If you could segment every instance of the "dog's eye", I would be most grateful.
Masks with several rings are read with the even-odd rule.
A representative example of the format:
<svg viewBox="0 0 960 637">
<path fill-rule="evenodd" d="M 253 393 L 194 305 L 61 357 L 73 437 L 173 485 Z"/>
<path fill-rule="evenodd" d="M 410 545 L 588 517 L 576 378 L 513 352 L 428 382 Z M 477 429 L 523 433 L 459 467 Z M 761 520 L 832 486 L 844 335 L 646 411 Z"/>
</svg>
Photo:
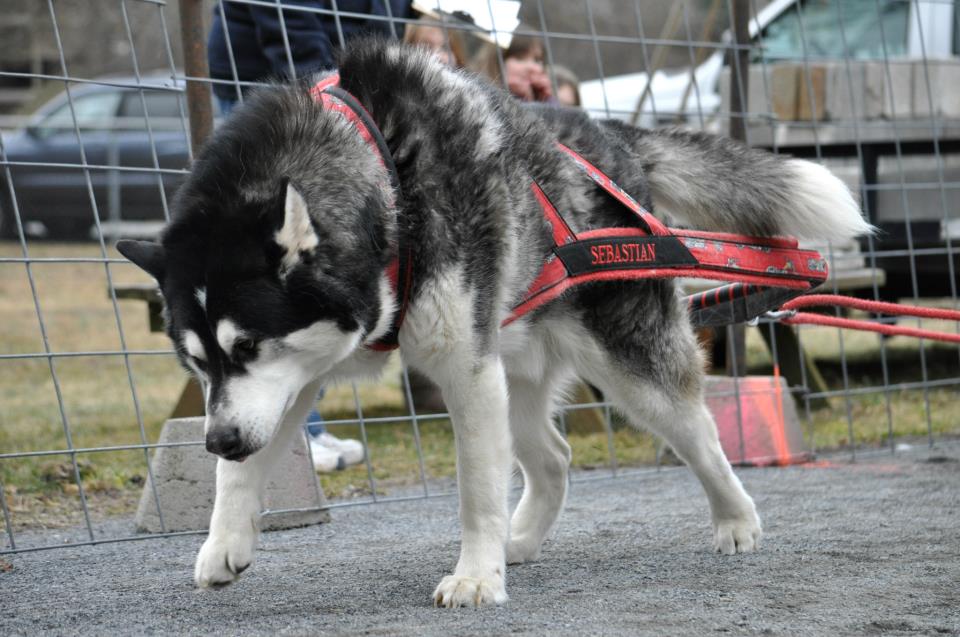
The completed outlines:
<svg viewBox="0 0 960 637">
<path fill-rule="evenodd" d="M 239 353 L 244 354 L 248 354 L 253 353 L 256 349 L 256 342 L 251 339 L 246 338 L 237 340 L 234 344 L 234 350 Z"/>
</svg>

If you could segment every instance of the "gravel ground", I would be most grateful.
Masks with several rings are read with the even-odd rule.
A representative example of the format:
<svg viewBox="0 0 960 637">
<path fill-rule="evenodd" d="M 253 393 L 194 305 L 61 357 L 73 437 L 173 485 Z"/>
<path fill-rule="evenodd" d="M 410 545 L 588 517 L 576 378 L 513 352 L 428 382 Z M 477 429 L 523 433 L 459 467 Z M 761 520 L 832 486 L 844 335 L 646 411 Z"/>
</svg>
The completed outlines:
<svg viewBox="0 0 960 637">
<path fill-rule="evenodd" d="M 197 592 L 191 583 L 192 561 L 203 537 L 194 536 L 9 555 L 3 558 L 13 568 L 0 570 L 0 634 L 381 634 L 385 635 L 562 634 L 698 635 L 713 634 L 853 635 L 960 634 L 960 453 L 955 448 L 849 462 L 831 461 L 784 469 L 743 469 L 738 472 L 757 501 L 767 534 L 761 552 L 728 558 L 712 554 L 706 500 L 692 476 L 685 469 L 668 469 L 642 476 L 575 484 L 563 517 L 540 562 L 509 568 L 509 604 L 498 608 L 450 611 L 432 608 L 429 597 L 435 585 L 454 565 L 458 548 L 455 500 L 450 498 L 337 509 L 330 525 L 264 534 L 257 563 L 232 588 Z"/>
</svg>

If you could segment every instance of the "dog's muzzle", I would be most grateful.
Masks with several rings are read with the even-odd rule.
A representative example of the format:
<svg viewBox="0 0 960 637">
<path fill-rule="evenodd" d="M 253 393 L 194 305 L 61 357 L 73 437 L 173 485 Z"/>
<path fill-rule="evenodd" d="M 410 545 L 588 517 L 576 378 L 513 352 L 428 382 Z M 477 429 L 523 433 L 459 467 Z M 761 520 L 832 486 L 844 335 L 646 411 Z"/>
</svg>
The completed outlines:
<svg viewBox="0 0 960 637">
<path fill-rule="evenodd" d="M 227 460 L 242 461 L 254 452 L 241 435 L 239 427 L 234 426 L 226 426 L 213 429 L 206 434 L 206 450 Z"/>
</svg>

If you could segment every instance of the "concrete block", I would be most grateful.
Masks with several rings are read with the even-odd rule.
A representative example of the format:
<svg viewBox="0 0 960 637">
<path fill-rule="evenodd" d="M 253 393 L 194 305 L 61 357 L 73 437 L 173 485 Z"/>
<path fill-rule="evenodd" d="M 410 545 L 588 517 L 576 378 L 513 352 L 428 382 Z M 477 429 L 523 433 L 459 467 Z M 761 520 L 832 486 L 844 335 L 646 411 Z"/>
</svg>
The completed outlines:
<svg viewBox="0 0 960 637">
<path fill-rule="evenodd" d="M 913 79 L 915 64 L 911 62 L 892 62 L 888 64 L 889 72 L 881 67 L 884 83 L 884 97 L 882 105 L 882 117 L 889 119 L 909 119 L 913 117 Z"/>
<path fill-rule="evenodd" d="M 827 70 L 827 87 L 825 105 L 825 119 L 831 121 L 850 121 L 856 119 L 861 120 L 865 118 L 866 112 L 865 70 L 862 64 L 852 61 L 848 64 L 844 62 L 829 63 L 824 65 Z"/>
<path fill-rule="evenodd" d="M 721 376 L 708 376 L 705 389 L 706 402 L 716 422 L 722 449 L 731 463 L 756 465 L 789 464 L 808 460 L 812 456 L 806 449 L 794 401 L 784 378 L 779 379 L 779 392 L 775 377 L 751 376 L 739 378 L 735 391 L 734 378 Z"/>
<path fill-rule="evenodd" d="M 960 118 L 960 63 L 953 60 L 931 60 L 927 63 L 928 75 L 924 73 L 923 68 L 919 66 L 915 69 L 914 79 L 912 111 L 915 118 L 922 119 L 932 118 L 934 114 L 941 118 Z M 929 75 L 929 90 L 926 82 Z"/>
<path fill-rule="evenodd" d="M 205 450 L 202 445 L 159 447 L 155 450 L 151 465 L 166 531 L 202 530 L 208 528 L 214 502 L 216 457 Z M 288 454 L 276 464 L 265 493 L 265 507 L 269 510 L 292 509 L 316 509 L 327 505 L 322 493 L 315 485 L 315 476 L 303 435 L 297 436 Z M 184 443 L 204 440 L 203 418 L 168 419 L 161 432 L 158 443 Z M 300 527 L 329 521 L 329 512 L 324 510 L 265 515 L 261 521 L 261 529 L 268 530 Z M 137 530 L 147 532 L 162 532 L 151 480 L 147 478 L 136 516 Z"/>
<path fill-rule="evenodd" d="M 880 119 L 885 111 L 884 104 L 884 87 L 886 83 L 884 66 L 883 62 L 861 62 L 864 81 L 863 106 L 863 118 L 867 120 Z"/>
<path fill-rule="evenodd" d="M 770 64 L 766 65 L 754 64 L 750 66 L 748 94 L 748 113 L 755 114 L 772 115 L 782 121 L 793 121 L 796 117 L 796 106 L 797 92 L 796 81 L 797 67 L 792 64 Z M 719 85 L 721 96 L 722 109 L 726 112 L 730 112 L 731 96 L 731 75 L 729 66 L 725 66 L 720 76 Z"/>
</svg>

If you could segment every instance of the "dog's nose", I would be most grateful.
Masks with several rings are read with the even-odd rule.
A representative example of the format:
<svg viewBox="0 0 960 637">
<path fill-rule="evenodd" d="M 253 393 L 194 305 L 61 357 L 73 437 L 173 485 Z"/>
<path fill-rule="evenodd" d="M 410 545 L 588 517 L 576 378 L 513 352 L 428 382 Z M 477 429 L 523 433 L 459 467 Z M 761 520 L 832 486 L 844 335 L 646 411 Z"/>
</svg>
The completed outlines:
<svg viewBox="0 0 960 637">
<path fill-rule="evenodd" d="M 229 460 L 240 459 L 250 454 L 246 450 L 246 446 L 241 436 L 239 427 L 233 426 L 226 426 L 212 429 L 206 434 L 206 448 L 208 452 L 215 454 Z"/>
</svg>

